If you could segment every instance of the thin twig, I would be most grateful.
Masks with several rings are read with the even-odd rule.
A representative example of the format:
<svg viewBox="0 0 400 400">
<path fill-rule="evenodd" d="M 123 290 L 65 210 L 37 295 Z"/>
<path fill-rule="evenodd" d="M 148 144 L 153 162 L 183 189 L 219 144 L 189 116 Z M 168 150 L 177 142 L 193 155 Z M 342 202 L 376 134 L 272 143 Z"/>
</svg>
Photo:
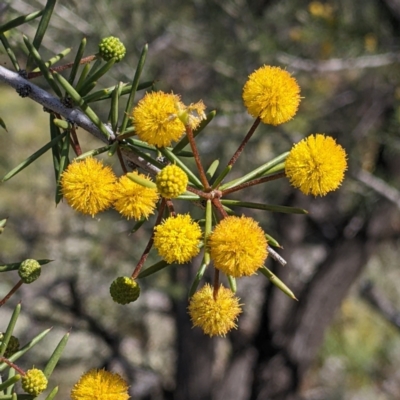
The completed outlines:
<svg viewBox="0 0 400 400">
<path fill-rule="evenodd" d="M 2 307 L 11 297 L 22 285 L 23 283 L 22 278 L 11 290 L 0 302 L 0 307 Z"/>
<path fill-rule="evenodd" d="M 219 271 L 218 269 L 214 267 L 214 272 L 213 289 L 213 296 L 214 300 L 216 300 L 218 295 L 219 285 Z"/>
<path fill-rule="evenodd" d="M 291 69 L 313 72 L 331 72 L 354 69 L 376 68 L 400 62 L 400 53 L 389 53 L 374 55 L 355 57 L 357 58 L 334 58 L 324 61 L 318 61 L 298 57 L 285 53 L 277 54 L 277 60 L 282 63 L 289 65 Z"/>
<path fill-rule="evenodd" d="M 244 148 L 254 133 L 256 129 L 260 123 L 260 118 L 258 117 L 254 122 L 253 124 L 249 130 L 246 136 L 232 157 L 228 164 L 228 166 L 233 166 L 241 154 L 244 149 Z"/>
<path fill-rule="evenodd" d="M 144 251 L 142 255 L 131 276 L 133 280 L 134 279 L 138 276 L 146 260 L 153 245 L 154 239 L 154 228 L 161 223 L 166 203 L 167 202 L 163 199 L 160 204 L 157 219 L 153 229 L 153 232 Z"/>
<path fill-rule="evenodd" d="M 54 67 L 49 68 L 49 71 L 54 72 L 60 72 L 70 68 L 74 65 L 74 61 L 66 64 Z M 79 63 L 81 65 L 89 63 L 95 59 L 97 55 L 92 55 L 81 59 Z M 27 79 L 32 79 L 38 77 L 42 75 L 42 74 L 41 70 L 37 72 L 32 72 L 28 73 Z"/>
<path fill-rule="evenodd" d="M 261 178 L 255 179 L 237 186 L 232 187 L 222 191 L 222 195 L 224 196 L 231 193 L 242 190 L 242 189 L 246 188 L 260 184 L 271 181 L 279 179 L 286 176 L 284 172 L 281 172 L 276 174 L 269 176 Z"/>
<path fill-rule="evenodd" d="M 206 176 L 203 166 L 201 162 L 200 157 L 195 140 L 194 141 L 193 131 L 191 127 L 187 125 L 186 126 L 186 131 L 187 135 L 196 164 L 198 171 L 199 171 L 200 179 L 206 191 L 211 189 L 209 188 L 211 188 Z"/>
<path fill-rule="evenodd" d="M 386 182 L 370 173 L 364 170 L 360 170 L 355 174 L 355 178 L 367 186 L 375 191 L 383 197 L 395 204 L 400 209 L 400 191 L 386 183 Z"/>
</svg>

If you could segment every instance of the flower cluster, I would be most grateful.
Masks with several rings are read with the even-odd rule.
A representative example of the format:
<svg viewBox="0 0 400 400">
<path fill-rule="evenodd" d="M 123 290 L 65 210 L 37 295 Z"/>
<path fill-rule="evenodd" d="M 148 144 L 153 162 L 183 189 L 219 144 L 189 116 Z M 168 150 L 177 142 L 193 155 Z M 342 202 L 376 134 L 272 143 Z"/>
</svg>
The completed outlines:
<svg viewBox="0 0 400 400">
<path fill-rule="evenodd" d="M 286 158 L 282 155 L 277 163 L 268 162 L 253 172 L 240 179 L 226 181 L 226 177 L 260 123 L 276 126 L 292 119 L 298 110 L 301 98 L 299 84 L 289 72 L 273 66 L 263 66 L 250 75 L 243 89 L 243 101 L 250 115 L 255 118 L 253 125 L 221 174 L 214 177 L 215 169 L 211 168 L 206 172 L 201 162 L 196 143 L 197 136 L 210 121 L 213 114 L 205 115 L 205 106 L 202 101 L 186 106 L 178 95 L 159 91 L 146 93 L 134 108 L 130 116 L 132 125 L 130 136 L 136 135 L 135 143 L 155 154 L 154 158 L 135 147 L 135 152 L 154 165 L 147 172 L 150 176 L 134 171 L 117 178 L 109 167 L 91 157 L 70 164 L 61 177 L 62 194 L 70 206 L 78 211 L 92 216 L 110 207 L 115 208 L 124 218 L 144 221 L 156 213 L 156 221 L 147 245 L 131 276 L 118 277 L 110 286 L 110 295 L 116 303 L 127 304 L 135 301 L 141 293 L 137 280 L 174 264 L 190 263 L 204 249 L 201 265 L 190 291 L 190 302 L 188 310 L 194 326 L 200 327 L 205 334 L 225 336 L 230 330 L 237 327 L 238 316 L 242 312 L 236 292 L 235 279 L 253 275 L 260 271 L 291 298 L 296 298 L 288 287 L 264 266 L 269 254 L 279 259 L 272 247 L 276 241 L 267 234 L 254 218 L 244 215 L 238 215 L 228 207 L 237 205 L 252 208 L 261 208 L 256 204 L 224 199 L 226 195 L 277 179 L 287 177 L 291 185 L 308 195 L 323 196 L 339 187 L 343 180 L 347 164 L 345 151 L 333 138 L 320 134 L 311 135 L 294 145 Z M 106 398 L 109 383 L 117 378 L 104 371 L 91 371 L 80 379 L 72 394 L 72 399 Z M 186 200 L 205 210 L 204 217 L 196 220 L 189 214 L 176 213 L 177 201 Z M 213 285 L 205 284 L 200 290 L 196 288 L 208 267 L 215 267 Z M 161 261 L 141 271 L 152 246 L 158 251 Z M 179 156 L 186 144 L 191 146 L 185 156 L 192 157 L 197 169 L 197 174 Z M 96 396 L 88 397 L 98 380 L 105 383 Z M 220 285 L 220 274 L 226 274 L 231 288 Z M 117 390 L 126 390 L 124 384 L 116 385 Z M 121 145 L 130 147 L 124 140 Z M 268 169 L 274 164 L 276 169 Z"/>
<path fill-rule="evenodd" d="M 103 370 L 92 369 L 81 376 L 78 382 L 74 386 L 71 392 L 71 400 L 128 400 L 130 397 L 128 393 L 128 385 L 124 379 L 118 374 Z"/>
</svg>

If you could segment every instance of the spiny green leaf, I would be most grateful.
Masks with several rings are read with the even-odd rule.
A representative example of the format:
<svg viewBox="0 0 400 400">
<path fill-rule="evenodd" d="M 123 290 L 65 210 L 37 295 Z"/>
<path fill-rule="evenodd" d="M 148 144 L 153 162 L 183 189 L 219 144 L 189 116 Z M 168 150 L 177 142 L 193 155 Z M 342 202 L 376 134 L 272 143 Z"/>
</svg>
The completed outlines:
<svg viewBox="0 0 400 400">
<path fill-rule="evenodd" d="M 64 133 L 52 140 L 29 157 L 12 170 L 4 176 L 1 182 L 4 182 L 10 179 L 17 174 L 27 167 L 33 162 L 55 145 L 66 135 L 66 131 Z"/>
</svg>

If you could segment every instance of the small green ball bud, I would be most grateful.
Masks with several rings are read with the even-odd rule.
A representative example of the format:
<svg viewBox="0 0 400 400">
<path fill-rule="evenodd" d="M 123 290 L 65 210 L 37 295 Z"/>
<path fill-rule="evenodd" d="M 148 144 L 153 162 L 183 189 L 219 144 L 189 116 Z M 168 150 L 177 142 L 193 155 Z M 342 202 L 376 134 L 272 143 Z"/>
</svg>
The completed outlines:
<svg viewBox="0 0 400 400">
<path fill-rule="evenodd" d="M 47 387 L 48 381 L 46 377 L 42 371 L 38 369 L 33 368 L 33 369 L 28 370 L 21 380 L 23 390 L 30 395 L 37 396 L 44 391 Z"/>
<path fill-rule="evenodd" d="M 108 61 L 115 57 L 117 63 L 122 60 L 126 53 L 126 49 L 123 43 L 116 37 L 111 36 L 102 39 L 99 45 L 99 53 L 102 58 L 106 61 Z"/>
<path fill-rule="evenodd" d="M 18 273 L 20 277 L 25 284 L 29 284 L 33 282 L 37 279 L 38 279 L 41 273 L 41 265 L 36 260 L 32 259 L 27 259 L 21 263 L 19 269 L 18 268 Z"/>
<path fill-rule="evenodd" d="M 140 288 L 138 284 L 135 280 L 130 277 L 117 277 L 112 283 L 110 287 L 110 293 L 113 301 L 119 304 L 127 304 L 133 302 L 137 300 L 140 294 Z"/>
<path fill-rule="evenodd" d="M 4 355 L 5 358 L 9 358 L 10 357 L 19 350 L 19 346 L 20 346 L 18 338 L 12 335 L 10 338 L 6 349 Z M 3 341 L 4 335 L 3 333 L 0 333 L 0 345 L 1 345 Z"/>
<path fill-rule="evenodd" d="M 156 182 L 157 188 L 162 197 L 167 198 L 175 198 L 186 191 L 186 189 L 188 182 L 188 178 L 186 174 L 182 169 L 177 166 L 172 164 L 165 167 L 157 174 L 156 178 Z"/>
</svg>

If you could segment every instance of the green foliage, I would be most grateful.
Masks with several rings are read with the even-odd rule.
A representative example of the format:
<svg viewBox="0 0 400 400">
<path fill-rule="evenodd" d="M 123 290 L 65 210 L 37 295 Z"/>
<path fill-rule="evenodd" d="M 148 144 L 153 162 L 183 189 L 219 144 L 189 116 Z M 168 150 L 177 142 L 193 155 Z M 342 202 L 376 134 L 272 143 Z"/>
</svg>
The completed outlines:
<svg viewBox="0 0 400 400">
<path fill-rule="evenodd" d="M 26 23 L 37 32 L 24 42 L 30 50 L 29 74 L 43 73 L 40 85 L 55 92 L 67 106 L 78 105 L 101 132 L 102 140 L 108 141 L 118 130 L 132 151 L 157 167 L 155 148 L 137 140 L 128 119 L 137 91 L 155 87 L 184 93 L 191 102 L 203 96 L 210 100 L 211 108 L 218 108 L 218 115 L 213 111 L 201 125 L 206 125 L 214 118 L 212 141 L 220 155 L 219 161 L 209 153 L 204 155 L 208 176 L 216 187 L 229 173 L 233 174 L 225 189 L 250 179 L 250 175 L 238 176 L 239 167 L 251 171 L 262 162 L 286 151 L 289 145 L 307 132 L 324 132 L 338 136 L 351 155 L 351 178 L 344 185 L 344 195 L 338 195 L 342 215 L 352 217 L 352 223 L 338 228 L 328 221 L 313 220 L 329 237 L 336 228 L 357 233 L 370 217 L 380 199 L 399 186 L 398 166 L 399 134 L 399 96 L 400 78 L 395 58 L 390 57 L 398 33 L 383 4 L 369 0 L 360 7 L 357 2 L 326 2 L 284 1 L 273 4 L 263 13 L 254 11 L 253 2 L 210 2 L 203 0 L 192 2 L 129 2 L 100 0 L 94 7 L 84 2 L 65 6 L 75 17 L 76 29 L 70 29 L 62 19 L 55 23 L 49 18 L 55 2 L 49 2 L 44 9 L 21 17 L 16 14 L 0 26 L 0 38 L 11 65 L 19 72 L 25 56 L 18 27 Z M 9 186 L 10 193 L 3 197 L 3 202 L 23 201 L 23 189 L 28 187 L 41 204 L 35 218 L 27 217 L 27 211 L 2 236 L 7 272 L 5 276 L 19 264 L 11 261 L 32 257 L 21 243 L 27 237 L 24 218 L 40 238 L 40 226 L 66 240 L 66 231 L 72 226 L 80 236 L 82 246 L 91 236 L 96 243 L 64 259 L 67 246 L 58 250 L 56 256 L 44 254 L 46 246 L 39 247 L 40 257 L 56 258 L 63 267 L 62 274 L 78 275 L 86 287 L 105 293 L 101 286 L 104 279 L 111 281 L 117 272 L 123 274 L 140 255 L 139 247 L 145 236 L 139 228 L 147 221 L 128 224 L 106 215 L 97 224 L 93 221 L 79 222 L 69 213 L 66 221 L 51 219 L 50 228 L 44 228 L 44 220 L 53 210 L 49 199 L 54 197 L 61 207 L 60 176 L 69 165 L 71 152 L 79 149 L 70 134 L 77 127 L 69 119 L 50 117 L 50 135 L 45 137 L 44 121 L 34 125 L 34 110 L 24 103 L 7 110 L 3 103 L 0 124 L 4 130 L 1 144 L 7 144 L 7 154 L 0 156 L 0 174 Z M 249 122 L 243 114 L 240 102 L 241 86 L 246 76 L 256 67 L 265 63 L 280 64 L 295 74 L 303 89 L 301 111 L 294 121 L 269 133 L 262 127 L 256 142 L 249 145 L 250 154 L 239 161 L 237 170 L 219 170 L 228 154 L 233 152 Z M 346 358 L 344 386 L 358 389 L 379 375 L 391 356 L 391 346 L 397 348 L 396 334 L 358 302 L 343 305 L 345 312 L 329 333 L 321 355 L 325 361 L 332 357 Z M 267 194 L 256 190 L 241 201 L 226 199 L 222 203 L 229 212 L 239 207 L 293 213 L 305 213 L 304 206 L 290 207 L 279 205 L 290 189 L 272 185 Z M 117 34 L 128 49 L 126 56 L 119 64 L 91 60 L 86 66 L 79 65 L 86 54 L 95 53 L 100 39 L 109 34 Z M 167 264 L 150 253 L 149 266 L 140 272 L 139 278 L 151 275 L 151 283 L 172 292 L 179 285 L 171 281 Z M 115 142 L 100 146 L 94 139 L 80 137 L 82 152 L 79 159 L 92 155 L 117 156 L 119 149 Z M 383 179 L 390 185 L 382 192 L 357 180 L 359 168 Z M 192 154 L 183 150 L 188 143 L 186 135 L 175 148 L 163 150 L 163 156 L 177 163 Z M 73 47 L 70 73 L 49 74 L 49 67 L 55 68 L 65 61 L 69 47 Z M 93 315 L 104 325 L 113 325 L 121 314 L 116 308 L 112 322 L 104 318 L 106 305 Z M 122 318 L 122 330 L 129 336 L 142 323 L 132 318 L 133 323 Z M 133 247 L 130 238 L 114 239 L 120 231 L 137 232 L 137 241 Z M 250 172 L 252 179 L 275 171 L 267 162 L 258 173 Z M 40 181 L 39 176 L 49 177 L 47 158 L 52 149 L 53 178 Z M 194 291 L 205 272 L 206 263 L 202 263 L 190 293 Z M 21 112 L 29 121 L 20 118 L 16 129 L 10 114 Z M 269 244 L 279 246 L 286 239 L 269 237 Z M 144 357 L 140 360 L 145 367 L 160 365 Z M 374 275 L 374 280 L 385 287 L 380 273 Z M 273 217 L 266 215 L 263 224 L 273 224 Z M 13 93 L 2 88 L 8 103 Z M 396 290 L 389 287 L 390 298 L 396 298 Z M 11 246 L 22 246 L 23 257 Z M 176 292 L 186 297 L 187 292 L 180 286 Z M 138 314 L 147 307 L 138 301 Z M 208 129 L 201 139 L 209 144 Z M 84 265 L 78 261 L 81 256 L 89 260 Z M 55 274 L 52 268 L 46 268 L 46 274 Z M 17 130 L 18 136 L 4 136 Z M 46 36 L 52 36 L 53 42 L 46 42 Z M 191 180 L 199 184 L 198 178 L 192 175 Z M 396 256 L 388 262 L 396 265 Z M 150 56 L 144 43 L 149 43 Z M 393 280 L 399 279 L 390 271 Z M 276 168 L 282 168 L 277 159 Z M 194 133 L 202 132 L 203 126 Z"/>
</svg>

